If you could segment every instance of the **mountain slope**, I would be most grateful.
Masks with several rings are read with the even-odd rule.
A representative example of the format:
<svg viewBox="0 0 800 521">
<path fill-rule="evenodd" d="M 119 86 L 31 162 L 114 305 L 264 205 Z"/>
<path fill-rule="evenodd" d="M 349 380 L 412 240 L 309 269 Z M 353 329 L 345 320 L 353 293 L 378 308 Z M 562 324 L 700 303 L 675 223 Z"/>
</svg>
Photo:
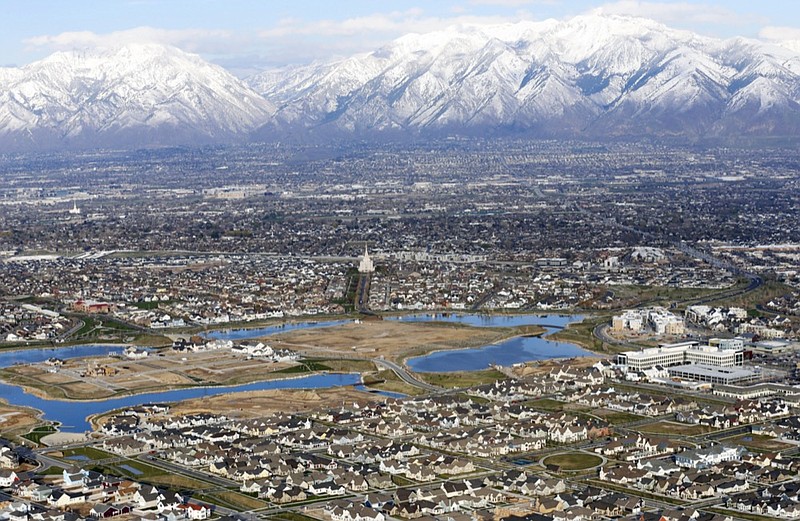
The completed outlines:
<svg viewBox="0 0 800 521">
<path fill-rule="evenodd" d="M 174 48 L 151 44 L 122 46 L 114 49 L 88 52 L 60 52 L 19 69 L 0 69 L 0 142 L 19 148 L 78 146 L 120 146 L 223 141 L 240 138 L 269 119 L 274 109 L 272 105 L 222 68 Z"/>
<path fill-rule="evenodd" d="M 367 136 L 385 133 L 492 133 L 512 131 L 540 137 L 672 136 L 691 136 L 755 134 L 776 135 L 800 135 L 800 54 L 791 48 L 746 39 L 718 40 L 668 28 L 650 20 L 620 16 L 586 15 L 563 22 L 553 21 L 453 28 L 429 34 L 405 36 L 374 52 L 339 61 L 268 72 L 249 78 L 248 83 L 278 107 L 275 116 L 259 133 L 267 137 L 277 132 L 326 136 L 330 134 Z"/>
<path fill-rule="evenodd" d="M 605 138 L 680 137 L 800 136 L 800 53 L 795 41 L 778 44 L 740 38 L 720 40 L 676 30 L 647 19 L 593 14 L 566 20 L 479 26 L 459 26 L 432 33 L 405 35 L 373 52 L 334 61 L 264 72 L 242 82 L 221 68 L 175 48 L 146 44 L 83 52 L 58 53 L 22 68 L 0 68 L 0 146 L 5 150 L 18 149 L 211 143 L 255 139 L 278 140 L 377 139 L 446 135 L 517 136 L 601 139 Z"/>
</svg>

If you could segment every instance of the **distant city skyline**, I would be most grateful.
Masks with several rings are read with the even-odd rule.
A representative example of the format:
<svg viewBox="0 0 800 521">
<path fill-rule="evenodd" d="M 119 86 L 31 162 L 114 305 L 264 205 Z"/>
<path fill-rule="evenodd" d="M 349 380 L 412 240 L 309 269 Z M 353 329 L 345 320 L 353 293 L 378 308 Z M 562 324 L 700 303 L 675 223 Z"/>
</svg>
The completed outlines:
<svg viewBox="0 0 800 521">
<path fill-rule="evenodd" d="M 317 0 L 301 1 L 273 0 L 269 2 L 198 0 L 109 0 L 104 2 L 39 0 L 25 1 L 10 0 L 2 2 L 5 22 L 0 41 L 3 52 L 0 63 L 5 66 L 23 66 L 57 51 L 134 42 L 154 42 L 168 44 L 196 53 L 229 69 L 240 76 L 263 69 L 338 57 L 371 50 L 405 33 L 434 31 L 456 24 L 500 23 L 527 20 L 563 19 L 596 11 L 652 18 L 673 27 L 722 38 L 738 36 L 771 40 L 800 40 L 800 7 L 792 0 L 777 0 L 755 3 L 742 0 L 710 1 L 654 1 L 622 0 L 603 2 L 592 0 L 452 0 L 421 2 L 410 0 L 383 2 L 356 0 L 336 3 Z"/>
</svg>

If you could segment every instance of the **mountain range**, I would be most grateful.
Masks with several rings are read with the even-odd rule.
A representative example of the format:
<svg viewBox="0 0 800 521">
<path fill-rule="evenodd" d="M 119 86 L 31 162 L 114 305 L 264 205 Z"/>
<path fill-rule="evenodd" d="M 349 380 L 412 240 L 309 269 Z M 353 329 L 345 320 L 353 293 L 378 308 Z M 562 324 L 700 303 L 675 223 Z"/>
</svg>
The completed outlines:
<svg viewBox="0 0 800 521">
<path fill-rule="evenodd" d="M 6 148 L 39 148 L 73 146 L 120 146 L 262 140 L 394 139 L 456 134 L 487 136 L 515 135 L 536 138 L 683 138 L 769 136 L 800 137 L 800 45 L 796 42 L 772 43 L 745 38 L 717 39 L 673 29 L 647 19 L 607 15 L 584 15 L 565 21 L 524 22 L 486 26 L 459 26 L 432 33 L 406 35 L 370 53 L 337 60 L 282 68 L 239 80 L 220 67 L 177 49 L 152 44 L 130 45 L 108 50 L 61 52 L 21 68 L 0 68 L 0 145 Z"/>
</svg>

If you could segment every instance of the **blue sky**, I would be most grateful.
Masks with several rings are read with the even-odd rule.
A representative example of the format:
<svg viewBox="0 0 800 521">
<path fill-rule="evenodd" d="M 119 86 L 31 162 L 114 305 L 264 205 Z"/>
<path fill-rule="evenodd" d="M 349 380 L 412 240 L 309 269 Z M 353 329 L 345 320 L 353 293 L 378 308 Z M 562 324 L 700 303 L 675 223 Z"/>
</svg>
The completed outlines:
<svg viewBox="0 0 800 521">
<path fill-rule="evenodd" d="M 460 23 L 487 23 L 522 20 L 562 19 L 599 9 L 605 12 L 645 16 L 672 26 L 720 37 L 743 36 L 767 39 L 800 39 L 800 0 L 682 0 L 678 1 L 650 0 L 406 0 L 398 1 L 352 0 L 0 0 L 0 64 L 21 66 L 59 50 L 66 50 L 137 41 L 153 41 L 170 44 L 202 55 L 242 75 L 260 69 L 335 57 L 370 50 L 405 33 L 429 31 Z"/>
</svg>

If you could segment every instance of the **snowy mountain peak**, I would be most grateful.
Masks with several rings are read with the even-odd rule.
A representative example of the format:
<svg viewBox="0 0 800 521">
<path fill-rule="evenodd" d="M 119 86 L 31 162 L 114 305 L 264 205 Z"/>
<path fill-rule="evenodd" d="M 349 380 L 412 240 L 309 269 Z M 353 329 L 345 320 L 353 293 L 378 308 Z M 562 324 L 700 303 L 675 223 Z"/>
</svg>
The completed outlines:
<svg viewBox="0 0 800 521">
<path fill-rule="evenodd" d="M 331 137 L 381 139 L 387 136 L 471 134 L 475 135 L 588 138 L 659 136 L 693 138 L 756 135 L 800 136 L 800 55 L 796 42 L 766 42 L 747 38 L 715 39 L 672 28 L 646 19 L 595 12 L 567 20 L 455 26 L 431 33 L 405 35 L 370 52 L 343 59 L 265 72 L 249 78 L 246 84 L 198 56 L 160 45 L 142 44 L 58 53 L 24 67 L 0 69 L 0 143 L 5 149 L 72 146 L 131 146 L 264 139 L 326 140 Z"/>
<path fill-rule="evenodd" d="M 274 111 L 273 105 L 223 69 L 176 48 L 153 44 L 131 44 L 112 48 L 81 51 L 59 52 L 21 68 L 0 73 L 0 139 L 22 148 L 98 145 L 120 146 L 221 141 L 244 136 L 267 121 Z"/>
<path fill-rule="evenodd" d="M 616 135 L 704 136 L 749 133 L 800 134 L 800 56 L 789 47 L 747 39 L 719 40 L 673 29 L 648 19 L 595 12 L 568 20 L 458 26 L 431 33 L 406 35 L 370 53 L 343 60 L 258 75 L 247 81 L 280 109 L 260 135 L 291 129 L 309 135 L 358 134 L 362 137 L 380 132 L 493 133 L 511 131 L 534 136 L 605 137 Z M 750 127 L 746 121 L 754 112 L 764 121 Z"/>
</svg>

